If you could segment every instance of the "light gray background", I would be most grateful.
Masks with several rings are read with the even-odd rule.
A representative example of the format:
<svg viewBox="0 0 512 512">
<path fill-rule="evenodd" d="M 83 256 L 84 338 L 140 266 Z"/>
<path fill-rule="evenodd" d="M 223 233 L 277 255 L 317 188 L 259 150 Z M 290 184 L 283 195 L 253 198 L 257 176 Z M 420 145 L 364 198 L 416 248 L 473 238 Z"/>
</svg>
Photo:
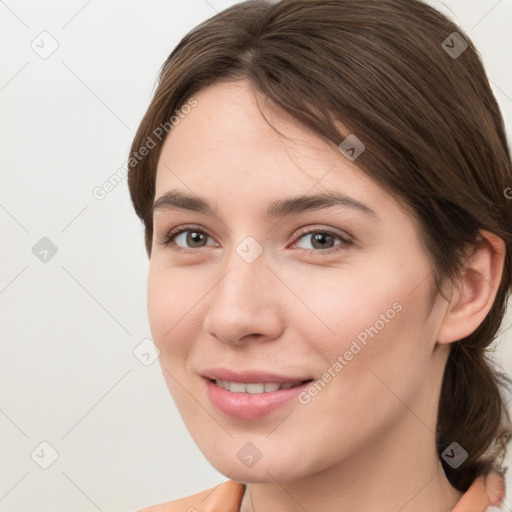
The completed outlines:
<svg viewBox="0 0 512 512">
<path fill-rule="evenodd" d="M 148 266 L 142 228 L 131 207 L 125 178 L 100 201 L 92 192 L 116 174 L 122 175 L 133 135 L 153 93 L 159 67 L 184 34 L 204 19 L 236 2 L 205 0 L 176 1 L 78 0 L 70 1 L 0 0 L 0 112 L 0 216 L 1 254 L 0 277 L 1 350 L 0 365 L 0 511 L 127 511 L 191 494 L 223 482 L 224 477 L 209 465 L 191 439 L 168 392 L 157 360 L 147 367 L 132 352 L 150 334 L 146 310 L 146 275 Z M 512 0 L 446 0 L 445 6 L 430 2 L 462 25 L 480 50 L 510 132 L 512 120 L 512 75 L 508 58 L 511 50 Z M 498 348 L 498 356 L 508 373 L 512 373 L 512 341 L 509 329 Z M 31 250 L 42 237 L 48 237 L 58 250 L 43 263 Z M 40 443 L 49 443 L 59 456 L 46 470 L 39 466 L 51 462 L 52 448 Z M 512 497 L 507 498 L 508 510 L 512 510 Z"/>
</svg>

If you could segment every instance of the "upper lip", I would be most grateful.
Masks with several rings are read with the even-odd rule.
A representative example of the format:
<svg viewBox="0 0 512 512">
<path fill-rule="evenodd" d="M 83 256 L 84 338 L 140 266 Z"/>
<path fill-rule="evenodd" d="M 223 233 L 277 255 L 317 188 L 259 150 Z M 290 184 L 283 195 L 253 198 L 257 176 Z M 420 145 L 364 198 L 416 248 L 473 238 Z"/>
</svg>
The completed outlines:
<svg viewBox="0 0 512 512">
<path fill-rule="evenodd" d="M 231 382 L 244 383 L 277 383 L 281 384 L 286 383 L 294 383 L 312 379 L 310 377 L 292 376 L 287 376 L 256 370 L 237 371 L 225 368 L 212 368 L 202 373 L 203 377 L 213 380 L 223 380 Z"/>
</svg>

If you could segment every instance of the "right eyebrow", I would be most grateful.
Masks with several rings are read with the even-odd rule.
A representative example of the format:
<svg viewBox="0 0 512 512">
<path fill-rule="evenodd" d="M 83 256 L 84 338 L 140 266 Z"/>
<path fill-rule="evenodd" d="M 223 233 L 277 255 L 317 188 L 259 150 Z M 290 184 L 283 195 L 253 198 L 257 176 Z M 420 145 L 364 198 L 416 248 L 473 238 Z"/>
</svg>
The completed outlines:
<svg viewBox="0 0 512 512">
<path fill-rule="evenodd" d="M 208 201 L 200 197 L 186 194 L 179 191 L 168 191 L 156 200 L 153 205 L 153 212 L 164 211 L 168 211 L 176 209 L 182 209 L 199 212 L 211 216 L 217 215 L 216 211 L 208 202 Z"/>
</svg>

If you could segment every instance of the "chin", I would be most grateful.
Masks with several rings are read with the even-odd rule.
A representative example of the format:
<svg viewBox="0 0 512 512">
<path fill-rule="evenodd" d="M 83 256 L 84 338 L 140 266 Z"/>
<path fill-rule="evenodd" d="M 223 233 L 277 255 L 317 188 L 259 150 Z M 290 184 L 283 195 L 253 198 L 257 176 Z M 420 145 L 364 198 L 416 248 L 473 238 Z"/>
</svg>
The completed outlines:
<svg viewBox="0 0 512 512">
<path fill-rule="evenodd" d="M 285 470 L 273 470 L 258 464 L 259 467 L 245 468 L 238 467 L 234 468 L 228 465 L 214 466 L 217 470 L 231 480 L 242 483 L 268 483 L 283 482 L 289 480 L 295 480 L 296 477 Z"/>
<path fill-rule="evenodd" d="M 236 452 L 233 457 L 227 457 L 225 451 L 218 453 L 203 453 L 211 465 L 218 471 L 229 479 L 242 483 L 275 483 L 275 481 L 282 482 L 299 479 L 315 471 L 310 468 L 310 471 L 295 460 L 297 457 L 291 457 L 289 461 L 283 457 L 283 453 L 276 453 L 262 454 L 260 459 L 251 465 L 250 460 L 246 463 L 239 459 Z M 243 459 L 243 454 L 239 457 Z"/>
</svg>

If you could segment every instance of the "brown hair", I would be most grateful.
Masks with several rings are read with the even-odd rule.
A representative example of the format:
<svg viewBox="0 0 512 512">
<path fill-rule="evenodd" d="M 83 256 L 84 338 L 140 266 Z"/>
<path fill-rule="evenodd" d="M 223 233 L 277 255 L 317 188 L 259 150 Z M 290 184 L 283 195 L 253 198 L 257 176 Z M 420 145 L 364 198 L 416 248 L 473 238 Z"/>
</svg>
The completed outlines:
<svg viewBox="0 0 512 512">
<path fill-rule="evenodd" d="M 502 237 L 506 250 L 503 274 L 492 309 L 477 329 L 469 336 L 452 344 L 442 384 L 437 427 L 437 447 L 446 475 L 454 487 L 465 492 L 476 477 L 501 468 L 512 431 L 501 388 L 512 381 L 495 367 L 489 347 L 502 324 L 512 283 L 512 203 L 503 192 L 512 185 L 511 161 L 503 121 L 479 56 L 467 34 L 440 13 L 418 0 L 288 0 L 277 2 L 251 0 L 230 7 L 197 26 L 180 41 L 161 68 L 158 87 L 134 139 L 130 153 L 128 182 L 135 211 L 144 223 L 146 248 L 150 258 L 153 230 L 152 217 L 157 163 L 165 137 L 159 137 L 158 127 L 169 127 L 172 116 L 193 94 L 214 83 L 244 79 L 304 127 L 336 147 L 350 134 L 355 134 L 367 147 L 356 160 L 360 169 L 400 200 L 420 223 L 423 246 L 433 262 L 434 291 L 441 293 L 441 282 L 459 277 L 466 247 L 476 243 L 481 228 Z M 468 452 L 468 458 L 455 470 L 440 455 L 455 440 Z M 140 157 L 139 150 L 151 140 L 155 147 Z"/>
</svg>

